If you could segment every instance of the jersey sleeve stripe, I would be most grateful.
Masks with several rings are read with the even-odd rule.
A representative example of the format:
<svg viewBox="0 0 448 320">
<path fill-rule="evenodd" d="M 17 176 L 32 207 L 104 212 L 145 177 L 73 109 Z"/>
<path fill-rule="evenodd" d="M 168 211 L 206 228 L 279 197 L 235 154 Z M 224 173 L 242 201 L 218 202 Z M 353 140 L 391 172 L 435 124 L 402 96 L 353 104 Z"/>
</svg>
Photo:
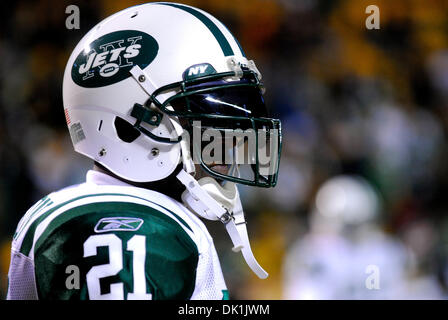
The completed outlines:
<svg viewBox="0 0 448 320">
<path fill-rule="evenodd" d="M 30 209 L 29 213 L 22 223 L 18 226 L 17 231 L 14 235 L 13 239 L 17 239 L 30 222 L 34 216 L 38 213 L 43 209 L 49 206 L 53 203 L 50 198 L 46 197 L 40 201 L 36 204 L 36 208 L 34 208 L 34 206 Z"/>
<path fill-rule="evenodd" d="M 148 202 L 161 208 L 166 210 L 172 214 L 188 229 L 193 232 L 191 228 L 184 220 L 174 213 L 167 209 L 151 201 L 137 196 L 125 194 L 113 193 L 105 193 L 101 194 L 91 194 L 77 197 L 64 202 L 52 208 L 34 220 L 27 230 L 19 250 L 24 255 L 28 256 L 33 246 L 35 233 L 38 226 L 43 221 L 53 213 L 57 210 L 75 201 L 91 197 L 106 196 L 124 196 L 128 197 L 135 198 Z"/>
<path fill-rule="evenodd" d="M 169 216 L 155 208 L 140 204 L 129 202 L 106 202 L 100 201 L 95 203 L 91 203 L 71 208 L 63 211 L 63 214 L 57 216 L 49 222 L 48 226 L 46 226 L 44 231 L 38 236 L 34 246 L 34 251 L 36 253 L 49 234 L 53 232 L 59 227 L 70 220 L 89 213 L 90 212 L 98 212 L 105 211 L 110 212 L 111 210 L 115 210 L 119 212 L 128 212 L 149 214 L 165 221 L 168 222 L 179 230 L 185 237 L 193 250 L 198 251 L 196 245 L 186 233 L 179 222 L 174 222 L 172 217 Z"/>
</svg>

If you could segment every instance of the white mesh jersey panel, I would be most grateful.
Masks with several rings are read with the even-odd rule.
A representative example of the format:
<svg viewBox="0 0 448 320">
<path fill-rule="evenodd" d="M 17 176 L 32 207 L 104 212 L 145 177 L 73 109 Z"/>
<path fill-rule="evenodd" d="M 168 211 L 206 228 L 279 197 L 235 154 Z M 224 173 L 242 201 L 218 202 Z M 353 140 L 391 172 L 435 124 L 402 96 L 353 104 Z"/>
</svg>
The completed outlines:
<svg viewBox="0 0 448 320">
<path fill-rule="evenodd" d="M 207 251 L 200 254 L 198 263 L 195 289 L 190 300 L 222 300 L 224 295 L 224 290 L 227 290 L 218 257 L 214 246 L 212 242 Z"/>
<path fill-rule="evenodd" d="M 34 270 L 34 264 L 32 260 L 21 253 L 13 250 L 11 253 L 11 260 L 9 272 L 8 276 L 9 282 L 7 297 L 7 300 L 37 300 L 38 298 L 35 279 Z"/>
</svg>

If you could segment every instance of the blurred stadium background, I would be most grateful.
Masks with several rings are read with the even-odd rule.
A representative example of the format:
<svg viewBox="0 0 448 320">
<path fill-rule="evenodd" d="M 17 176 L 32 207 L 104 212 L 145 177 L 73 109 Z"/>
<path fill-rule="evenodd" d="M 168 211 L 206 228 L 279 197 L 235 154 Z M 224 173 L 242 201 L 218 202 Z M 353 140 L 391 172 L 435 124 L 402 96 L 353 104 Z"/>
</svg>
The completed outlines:
<svg viewBox="0 0 448 320">
<path fill-rule="evenodd" d="M 444 299 L 448 297 L 448 140 L 448 0 L 236 0 L 185 0 L 181 2 L 207 10 L 223 21 L 240 41 L 248 56 L 256 61 L 267 88 L 266 99 L 273 114 L 283 121 L 284 143 L 278 187 L 269 190 L 241 188 L 255 254 L 261 264 L 271 275 L 267 280 L 259 280 L 247 268 L 241 256 L 231 251 L 231 243 L 220 224 L 207 223 L 215 238 L 231 299 Z M 61 91 L 64 67 L 73 47 L 89 29 L 106 16 L 142 1 L 23 0 L 1 2 L 0 16 L 0 295 L 3 299 L 6 293 L 10 240 L 20 218 L 31 205 L 45 194 L 70 184 L 82 182 L 91 162 L 73 152 L 64 120 Z M 67 30 L 65 8 L 72 3 L 80 8 L 80 30 Z M 367 30 L 365 8 L 373 3 L 380 8 L 380 30 Z M 380 288 L 368 289 L 369 266 L 378 267 Z"/>
</svg>

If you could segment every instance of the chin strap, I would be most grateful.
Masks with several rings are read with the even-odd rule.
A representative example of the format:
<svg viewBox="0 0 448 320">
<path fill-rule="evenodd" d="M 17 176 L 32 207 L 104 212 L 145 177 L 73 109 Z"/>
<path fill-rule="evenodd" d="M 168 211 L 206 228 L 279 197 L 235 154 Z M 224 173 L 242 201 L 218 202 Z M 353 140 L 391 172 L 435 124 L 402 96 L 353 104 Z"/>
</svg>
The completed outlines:
<svg viewBox="0 0 448 320">
<path fill-rule="evenodd" d="M 246 262 L 251 269 L 259 278 L 264 279 L 268 277 L 268 273 L 261 267 L 255 258 L 251 249 L 247 231 L 246 223 L 242 206 L 239 195 L 239 192 L 237 192 L 237 198 L 236 205 L 233 210 L 230 221 L 225 223 L 226 229 L 232 241 L 234 246 L 232 249 L 235 252 L 241 251 L 244 258 Z"/>
<path fill-rule="evenodd" d="M 194 178 L 184 170 L 182 170 L 177 174 L 177 179 L 185 186 L 187 190 L 182 194 L 182 198 L 183 202 L 187 204 L 195 213 L 204 218 L 211 220 L 219 220 L 224 221 L 228 220 L 229 215 L 226 209 L 225 209 L 204 190 Z"/>
<path fill-rule="evenodd" d="M 259 265 L 252 252 L 248 237 L 246 223 L 238 191 L 235 186 L 234 196 L 232 200 L 226 199 L 226 203 L 230 203 L 234 204 L 227 209 L 222 206 L 212 195 L 217 196 L 224 197 L 219 190 L 220 187 L 214 179 L 205 180 L 211 182 L 203 186 L 184 170 L 181 170 L 177 176 L 178 180 L 188 189 L 182 195 L 182 199 L 195 213 L 204 218 L 211 220 L 219 220 L 223 222 L 234 246 L 232 249 L 235 252 L 241 251 L 246 263 L 259 278 L 264 279 L 268 277 L 268 273 Z"/>
<path fill-rule="evenodd" d="M 177 118 L 170 117 L 167 119 L 169 119 L 173 126 L 175 130 L 178 137 L 182 137 L 181 142 L 180 140 L 181 153 L 181 157 L 183 165 L 184 170 L 188 173 L 195 174 L 195 166 L 190 154 L 189 150 L 188 150 L 190 143 L 188 134 L 184 134 L 185 132 L 181 125 L 179 123 Z"/>
</svg>

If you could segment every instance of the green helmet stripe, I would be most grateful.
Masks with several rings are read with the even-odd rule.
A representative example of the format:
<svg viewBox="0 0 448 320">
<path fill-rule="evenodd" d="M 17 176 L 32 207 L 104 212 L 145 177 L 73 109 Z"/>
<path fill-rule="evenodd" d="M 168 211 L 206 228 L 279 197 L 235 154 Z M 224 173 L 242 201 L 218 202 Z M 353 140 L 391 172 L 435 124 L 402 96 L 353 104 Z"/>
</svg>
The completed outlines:
<svg viewBox="0 0 448 320">
<path fill-rule="evenodd" d="M 166 5 L 177 8 L 185 11 L 193 15 L 201 21 L 210 31 L 214 36 L 218 42 L 225 56 L 231 56 L 235 54 L 229 43 L 227 39 L 221 31 L 215 24 L 214 22 L 205 15 L 199 11 L 192 8 L 188 6 L 179 5 L 174 3 L 167 3 L 161 2 L 156 4 Z M 243 51 L 241 50 L 242 53 L 244 57 Z M 237 41 L 239 47 L 241 48 Z"/>
<path fill-rule="evenodd" d="M 246 55 L 240 43 L 239 42 L 236 38 L 225 25 L 223 25 L 226 29 L 232 36 L 234 40 L 238 46 L 240 50 L 243 57 L 246 57 Z"/>
</svg>

